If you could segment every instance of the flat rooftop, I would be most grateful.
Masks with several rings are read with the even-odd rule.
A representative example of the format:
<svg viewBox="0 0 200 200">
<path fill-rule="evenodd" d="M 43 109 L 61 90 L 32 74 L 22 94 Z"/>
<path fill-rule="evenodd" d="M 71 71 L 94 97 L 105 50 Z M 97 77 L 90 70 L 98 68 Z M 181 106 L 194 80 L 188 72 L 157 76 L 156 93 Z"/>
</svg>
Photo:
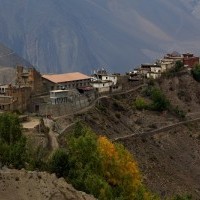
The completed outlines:
<svg viewBox="0 0 200 200">
<path fill-rule="evenodd" d="M 74 72 L 74 73 L 57 74 L 53 74 L 47 75 L 49 74 L 45 75 L 42 75 L 43 78 L 48 80 L 54 83 L 61 83 L 73 81 L 83 80 L 90 79 L 91 77 L 84 74 L 78 72 Z"/>
</svg>

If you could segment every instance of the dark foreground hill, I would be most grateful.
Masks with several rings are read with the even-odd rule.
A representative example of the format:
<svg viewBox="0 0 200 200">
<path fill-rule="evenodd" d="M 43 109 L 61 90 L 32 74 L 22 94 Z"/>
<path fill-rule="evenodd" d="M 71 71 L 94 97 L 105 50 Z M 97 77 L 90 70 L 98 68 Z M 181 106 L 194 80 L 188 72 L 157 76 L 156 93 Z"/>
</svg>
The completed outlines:
<svg viewBox="0 0 200 200">
<path fill-rule="evenodd" d="M 65 180 L 61 178 L 60 179 L 56 178 L 55 174 L 50 174 L 43 172 L 34 172 L 36 171 L 31 172 L 23 170 L 15 170 L 5 169 L 0 171 L 0 196 L 2 200 L 19 200 L 24 199 L 33 200 L 37 199 L 44 200 L 94 200 L 95 198 L 82 192 L 75 190 L 71 185 L 67 184 Z"/>
</svg>

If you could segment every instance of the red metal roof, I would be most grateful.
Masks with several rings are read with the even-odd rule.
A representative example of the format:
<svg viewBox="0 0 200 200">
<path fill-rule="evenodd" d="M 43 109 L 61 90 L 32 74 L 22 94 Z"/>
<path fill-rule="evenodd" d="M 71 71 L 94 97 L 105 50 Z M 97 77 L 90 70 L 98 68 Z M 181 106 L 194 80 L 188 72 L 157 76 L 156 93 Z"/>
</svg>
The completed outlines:
<svg viewBox="0 0 200 200">
<path fill-rule="evenodd" d="M 72 81 L 83 80 L 92 78 L 84 74 L 78 72 L 74 72 L 74 73 L 57 74 L 49 75 L 43 75 L 42 77 L 54 83 L 60 83 Z"/>
</svg>

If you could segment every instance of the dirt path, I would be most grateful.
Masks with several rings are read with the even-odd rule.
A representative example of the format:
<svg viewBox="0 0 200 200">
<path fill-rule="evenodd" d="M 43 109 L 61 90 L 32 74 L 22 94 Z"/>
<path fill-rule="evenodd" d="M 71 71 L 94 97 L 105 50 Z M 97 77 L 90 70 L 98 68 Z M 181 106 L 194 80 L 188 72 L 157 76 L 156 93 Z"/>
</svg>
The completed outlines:
<svg viewBox="0 0 200 200">
<path fill-rule="evenodd" d="M 159 128 L 151 131 L 145 132 L 137 132 L 139 133 L 135 132 L 134 134 L 123 136 L 121 137 L 115 138 L 111 141 L 115 141 L 113 142 L 117 141 L 133 137 L 137 135 L 152 135 L 156 133 L 167 131 L 171 129 L 179 126 L 185 124 L 193 122 L 198 121 L 200 120 L 200 118 L 195 118 L 193 119 L 187 120 L 180 122 L 170 125 Z"/>
<path fill-rule="evenodd" d="M 51 150 L 52 150 L 51 155 L 59 148 L 59 144 L 58 143 L 56 134 L 53 130 L 54 121 L 50 119 L 46 118 L 44 120 L 45 127 L 46 125 L 49 129 L 49 134 L 48 132 L 49 137 Z"/>
<path fill-rule="evenodd" d="M 87 107 L 84 108 L 69 114 L 60 116 L 58 117 L 54 117 L 55 121 L 56 120 L 66 117 L 77 114 L 80 114 L 86 112 L 94 107 L 98 101 L 104 98 L 111 98 L 112 96 L 126 94 L 137 90 L 143 87 L 145 85 L 143 84 L 138 86 L 137 86 L 132 89 L 131 89 L 127 91 L 116 93 L 114 93 L 102 96 L 99 97 L 92 102 L 92 104 Z"/>
<path fill-rule="evenodd" d="M 32 129 L 39 125 L 40 124 L 40 120 L 37 118 L 29 118 L 31 119 L 27 122 L 23 122 L 22 125 L 22 127 L 25 129 Z"/>
</svg>

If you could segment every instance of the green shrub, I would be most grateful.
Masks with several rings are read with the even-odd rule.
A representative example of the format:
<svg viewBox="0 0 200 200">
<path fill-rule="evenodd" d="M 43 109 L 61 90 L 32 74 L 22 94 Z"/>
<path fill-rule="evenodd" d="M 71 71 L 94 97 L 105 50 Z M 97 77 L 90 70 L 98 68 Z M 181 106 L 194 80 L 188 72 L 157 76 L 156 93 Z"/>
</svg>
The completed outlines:
<svg viewBox="0 0 200 200">
<path fill-rule="evenodd" d="M 15 114 L 7 113 L 3 113 L 5 114 L 0 114 L 0 140 L 8 144 L 13 144 L 17 142 L 21 139 L 22 135 L 22 131 L 18 116 Z"/>
<path fill-rule="evenodd" d="M 200 82 L 200 64 L 199 64 L 195 66 L 191 71 L 192 74 L 194 79 L 199 82 Z"/>
<path fill-rule="evenodd" d="M 134 102 L 134 107 L 139 110 L 147 109 L 148 107 L 148 105 L 145 100 L 141 97 L 137 97 L 135 101 Z"/>
<path fill-rule="evenodd" d="M 61 149 L 58 149 L 53 155 L 49 163 L 49 167 L 50 171 L 55 173 L 57 176 L 58 177 L 67 177 L 67 176 L 69 172 L 69 162 L 68 153 L 65 151 Z"/>
<path fill-rule="evenodd" d="M 153 102 L 152 103 L 150 106 L 150 107 L 152 110 L 161 111 L 168 110 L 170 106 L 170 104 L 169 100 L 167 100 L 165 96 L 162 92 L 162 91 L 157 88 L 153 88 L 151 91 L 151 98 Z"/>
<path fill-rule="evenodd" d="M 36 149 L 33 147 L 29 145 L 29 148 L 27 149 L 28 159 L 27 161 L 28 163 L 27 169 L 30 170 L 40 170 L 42 171 L 47 169 L 47 163 L 45 161 L 45 157 L 46 157 L 48 153 L 47 150 L 45 150 L 42 146 L 38 146 Z"/>
<path fill-rule="evenodd" d="M 180 195 L 176 195 L 172 200 L 192 200 L 192 196 L 190 195 L 182 195 L 184 196 Z"/>
<path fill-rule="evenodd" d="M 176 61 L 175 65 L 173 66 L 175 67 L 173 67 L 162 74 L 163 77 L 168 77 L 166 78 L 173 77 L 184 68 L 184 65 L 182 61 Z"/>
<path fill-rule="evenodd" d="M 177 106 L 173 109 L 173 111 L 175 114 L 176 115 L 180 118 L 183 119 L 185 119 L 186 115 L 186 113 Z"/>
<path fill-rule="evenodd" d="M 20 168 L 25 167 L 26 159 L 27 161 L 26 144 L 26 138 L 22 135 L 22 131 L 18 116 L 15 114 L 7 113 L 3 113 L 5 114 L 0 114 L 0 161 L 3 165 L 7 165 L 7 166 L 11 165 L 16 168 Z"/>
</svg>

